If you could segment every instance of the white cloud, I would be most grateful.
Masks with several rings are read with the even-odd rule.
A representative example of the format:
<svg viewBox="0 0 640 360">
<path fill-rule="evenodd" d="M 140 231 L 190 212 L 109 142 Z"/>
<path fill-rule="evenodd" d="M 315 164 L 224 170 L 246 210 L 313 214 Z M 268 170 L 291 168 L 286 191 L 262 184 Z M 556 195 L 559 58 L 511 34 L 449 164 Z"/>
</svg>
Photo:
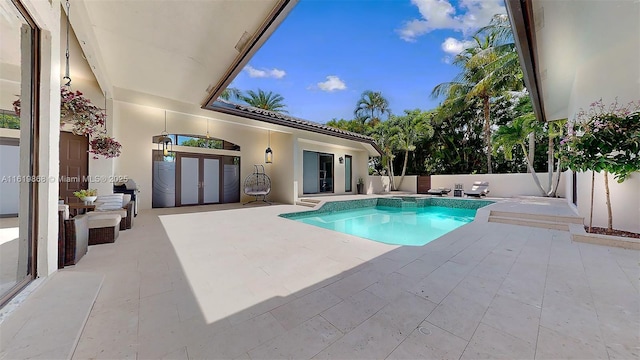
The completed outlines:
<svg viewBox="0 0 640 360">
<path fill-rule="evenodd" d="M 257 69 L 251 66 L 252 65 L 247 65 L 244 69 L 250 77 L 255 78 L 272 78 L 279 79 L 283 78 L 286 74 L 285 70 L 276 69 L 278 68 L 268 69 Z"/>
<path fill-rule="evenodd" d="M 458 4 L 458 8 L 454 7 L 448 0 L 411 0 L 412 4 L 416 5 L 421 15 L 421 19 L 414 19 L 407 22 L 397 31 L 402 39 L 406 41 L 413 42 L 418 37 L 434 30 L 441 29 L 448 29 L 461 32 L 465 34 L 488 24 L 492 17 L 496 14 L 505 13 L 504 0 L 460 0 Z"/>
<path fill-rule="evenodd" d="M 317 83 L 317 85 L 319 89 L 324 91 L 331 92 L 338 90 L 343 90 L 347 89 L 345 82 L 339 78 L 340 77 L 333 75 L 331 75 L 326 77 L 327 81 Z"/>
<path fill-rule="evenodd" d="M 441 45 L 442 50 L 446 53 L 452 55 L 456 55 L 463 51 L 463 50 L 473 46 L 475 43 L 475 41 L 469 40 L 459 40 L 451 37 L 447 37 Z"/>
</svg>

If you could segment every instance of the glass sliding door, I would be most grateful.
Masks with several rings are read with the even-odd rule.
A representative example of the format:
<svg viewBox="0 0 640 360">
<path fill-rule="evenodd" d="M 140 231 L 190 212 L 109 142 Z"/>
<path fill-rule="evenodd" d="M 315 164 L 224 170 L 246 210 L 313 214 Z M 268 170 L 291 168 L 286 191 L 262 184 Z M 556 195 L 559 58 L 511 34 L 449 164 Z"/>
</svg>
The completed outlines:
<svg viewBox="0 0 640 360">
<path fill-rule="evenodd" d="M 308 194 L 319 193 L 319 171 L 318 152 L 304 151 L 303 154 L 303 193 Z"/>
<path fill-rule="evenodd" d="M 325 154 L 319 153 L 320 175 L 320 193 L 333 192 L 334 186 L 334 171 L 333 162 L 334 154 Z"/>
<path fill-rule="evenodd" d="M 37 187 L 42 180 L 37 176 L 36 163 L 38 156 L 39 123 L 38 64 L 39 30 L 24 8 L 17 2 L 9 0 L 0 0 L 0 74 L 0 127 L 4 128 L 0 140 L 0 176 L 3 180 L 0 187 L 0 306 L 4 304 L 33 278 L 35 273 L 36 223 L 36 216 L 38 209 L 36 202 Z M 12 103 L 17 99 L 19 95 L 21 111 L 19 115 L 13 111 Z"/>
<path fill-rule="evenodd" d="M 310 151 L 303 151 L 303 193 L 306 194 L 334 192 L 334 155 L 332 154 L 321 153 Z"/>
<path fill-rule="evenodd" d="M 345 155 L 345 163 L 344 161 L 345 167 L 345 192 L 351 192 L 352 190 L 352 181 L 353 183 L 352 174 L 352 156 L 348 155 Z"/>
</svg>

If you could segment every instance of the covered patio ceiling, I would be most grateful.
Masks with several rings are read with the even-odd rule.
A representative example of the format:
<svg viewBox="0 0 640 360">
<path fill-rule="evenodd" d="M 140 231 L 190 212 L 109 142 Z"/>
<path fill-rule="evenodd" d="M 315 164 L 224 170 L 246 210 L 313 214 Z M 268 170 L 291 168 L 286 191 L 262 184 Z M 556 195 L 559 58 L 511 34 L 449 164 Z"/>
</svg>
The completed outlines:
<svg viewBox="0 0 640 360">
<path fill-rule="evenodd" d="M 204 106 L 219 95 L 278 26 L 297 2 L 297 0 L 255 0 L 159 1 L 126 1 L 122 0 L 104 1 L 76 0 L 71 3 L 70 20 L 85 55 L 102 89 L 113 95 L 117 99 L 132 93 L 147 94 L 191 104 Z"/>
</svg>

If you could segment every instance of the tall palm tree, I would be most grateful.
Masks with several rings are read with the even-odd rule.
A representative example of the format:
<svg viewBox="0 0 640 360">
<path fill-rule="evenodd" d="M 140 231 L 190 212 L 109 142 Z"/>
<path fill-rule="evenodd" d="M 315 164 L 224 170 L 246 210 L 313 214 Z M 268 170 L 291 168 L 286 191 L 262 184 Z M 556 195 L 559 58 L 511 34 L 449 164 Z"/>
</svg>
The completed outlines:
<svg viewBox="0 0 640 360">
<path fill-rule="evenodd" d="M 242 92 L 238 88 L 228 87 L 221 93 L 220 98 L 225 99 L 223 100 L 237 99 L 241 99 L 242 97 Z"/>
<path fill-rule="evenodd" d="M 258 91 L 248 90 L 245 95 L 241 95 L 241 100 L 252 106 L 262 109 L 268 110 L 281 113 L 287 113 L 286 109 L 286 105 L 283 103 L 284 99 L 280 94 L 274 93 L 270 91 L 266 92 L 259 88 Z"/>
<path fill-rule="evenodd" d="M 358 100 L 354 114 L 356 118 L 360 120 L 363 125 L 368 121 L 370 125 L 374 126 L 382 120 L 381 117 L 385 114 L 390 115 L 389 102 L 380 92 L 376 92 L 369 90 L 363 92 L 360 99 Z"/>
<path fill-rule="evenodd" d="M 398 128 L 389 122 L 378 122 L 373 129 L 371 135 L 375 140 L 379 148 L 383 151 L 383 155 L 381 161 L 383 165 L 387 170 L 387 174 L 389 177 L 391 190 L 396 190 L 394 179 L 393 162 L 394 157 L 393 152 L 395 150 L 397 141 L 396 133 L 398 132 Z"/>
<path fill-rule="evenodd" d="M 510 42 L 504 42 L 504 28 L 501 21 L 498 17 L 495 26 L 482 28 L 473 38 L 475 45 L 465 50 L 455 57 L 453 64 L 461 67 L 461 71 L 452 82 L 448 82 L 437 85 L 432 91 L 432 97 L 437 98 L 444 96 L 449 109 L 460 111 L 480 102 L 484 120 L 483 130 L 488 173 L 492 173 L 491 119 L 490 115 L 492 100 L 502 95 L 507 90 L 518 90 L 523 88 L 523 77 L 514 44 Z"/>
<path fill-rule="evenodd" d="M 405 110 L 405 116 L 392 117 L 389 121 L 397 130 L 395 137 L 397 148 L 404 151 L 404 161 L 400 180 L 397 186 L 399 189 L 403 182 L 408 164 L 409 152 L 414 151 L 419 140 L 432 138 L 434 130 L 430 123 L 431 114 L 427 112 L 424 112 L 419 109 L 413 110 Z"/>
</svg>

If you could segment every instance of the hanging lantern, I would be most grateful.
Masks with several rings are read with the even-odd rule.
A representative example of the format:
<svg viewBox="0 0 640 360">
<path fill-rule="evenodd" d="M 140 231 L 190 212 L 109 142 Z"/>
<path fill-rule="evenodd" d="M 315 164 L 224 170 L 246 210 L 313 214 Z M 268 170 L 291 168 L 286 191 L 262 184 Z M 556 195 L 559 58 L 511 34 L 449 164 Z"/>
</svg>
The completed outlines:
<svg viewBox="0 0 640 360">
<path fill-rule="evenodd" d="M 169 154 L 172 150 L 172 141 L 171 139 L 166 132 L 163 131 L 157 141 L 159 151 L 162 151 L 163 155 L 164 156 L 168 156 Z"/>
<path fill-rule="evenodd" d="M 272 163 L 273 163 L 273 152 L 271 148 L 270 147 L 270 132 L 269 130 L 268 141 L 268 146 L 265 151 L 265 163 L 269 164 Z"/>
<path fill-rule="evenodd" d="M 164 130 L 157 139 L 156 144 L 157 142 L 158 150 L 162 152 L 164 157 L 168 156 L 172 151 L 172 141 L 168 134 L 166 130 L 167 118 L 167 114 L 165 109 L 165 123 Z"/>
</svg>

